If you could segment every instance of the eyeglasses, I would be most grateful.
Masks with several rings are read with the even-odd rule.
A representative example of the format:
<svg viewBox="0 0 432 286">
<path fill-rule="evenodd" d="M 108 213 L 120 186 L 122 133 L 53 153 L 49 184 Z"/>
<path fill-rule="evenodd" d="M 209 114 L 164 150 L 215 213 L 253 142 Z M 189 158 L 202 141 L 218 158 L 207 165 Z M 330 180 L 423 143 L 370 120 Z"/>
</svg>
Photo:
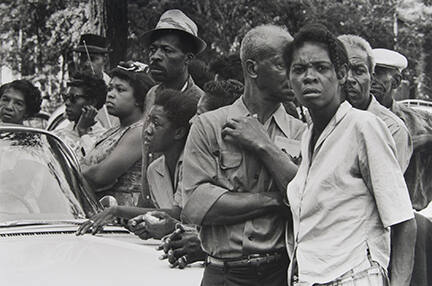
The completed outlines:
<svg viewBox="0 0 432 286">
<path fill-rule="evenodd" d="M 76 102 L 78 98 L 82 98 L 86 99 L 90 97 L 89 96 L 82 94 L 76 94 L 66 93 L 61 95 L 64 102 L 66 102 L 68 99 L 71 103 L 75 103 Z"/>
</svg>

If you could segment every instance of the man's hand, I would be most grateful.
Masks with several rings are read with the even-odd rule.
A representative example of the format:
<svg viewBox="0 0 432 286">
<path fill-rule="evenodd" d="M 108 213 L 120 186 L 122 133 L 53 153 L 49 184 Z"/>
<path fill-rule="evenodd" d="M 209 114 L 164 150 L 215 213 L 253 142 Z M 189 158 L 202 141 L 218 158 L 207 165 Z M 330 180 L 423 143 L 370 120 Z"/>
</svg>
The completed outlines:
<svg viewBox="0 0 432 286">
<path fill-rule="evenodd" d="M 178 221 L 174 219 L 164 212 L 158 211 L 153 211 L 145 214 L 146 215 L 141 215 L 129 220 L 128 225 L 129 230 L 143 239 L 153 238 L 160 239 L 167 234 L 173 231 Z"/>
<path fill-rule="evenodd" d="M 139 215 L 134 218 L 130 219 L 127 224 L 127 226 L 128 230 L 132 232 L 139 237 L 144 240 L 151 238 L 146 228 L 145 215 Z"/>
<path fill-rule="evenodd" d="M 164 251 L 164 253 L 161 257 L 161 259 L 168 259 L 171 267 L 175 267 L 177 266 L 181 269 L 185 267 L 188 264 L 198 261 L 204 261 L 207 255 L 201 247 L 201 242 L 199 238 L 196 230 L 190 231 L 178 231 L 181 229 L 177 228 L 177 230 L 170 235 L 159 247 L 158 249 Z"/>
<path fill-rule="evenodd" d="M 155 219 L 149 219 L 150 217 L 145 218 L 147 231 L 151 237 L 158 239 L 160 239 L 175 230 L 175 225 L 180 222 L 170 216 L 164 212 L 158 211 L 153 211 L 148 213 L 151 217 L 157 218 Z"/>
<path fill-rule="evenodd" d="M 222 137 L 226 140 L 239 145 L 251 151 L 255 152 L 267 144 L 273 144 L 267 132 L 264 127 L 256 118 L 256 116 L 249 116 L 245 117 L 234 118 L 229 120 L 225 123 L 222 129 Z"/>
<path fill-rule="evenodd" d="M 82 113 L 77 124 L 77 129 L 79 133 L 80 136 L 86 134 L 88 129 L 96 123 L 95 118 L 98 112 L 98 111 L 95 107 L 91 105 L 87 105 L 82 108 Z"/>
<path fill-rule="evenodd" d="M 92 234 L 94 235 L 102 230 L 104 225 L 113 222 L 116 216 L 116 207 L 114 206 L 115 207 L 110 207 L 105 209 L 101 212 L 95 215 L 90 219 L 81 224 L 75 234 L 78 235 L 82 235 L 86 233 L 91 229 L 92 230 Z"/>
</svg>

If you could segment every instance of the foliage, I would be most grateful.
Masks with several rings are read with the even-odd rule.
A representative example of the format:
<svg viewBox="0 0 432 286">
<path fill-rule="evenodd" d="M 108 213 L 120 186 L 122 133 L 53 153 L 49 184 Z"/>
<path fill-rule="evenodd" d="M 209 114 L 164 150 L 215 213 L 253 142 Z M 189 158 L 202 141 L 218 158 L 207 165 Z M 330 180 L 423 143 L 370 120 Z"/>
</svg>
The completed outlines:
<svg viewBox="0 0 432 286">
<path fill-rule="evenodd" d="M 197 23 L 200 35 L 208 44 L 208 49 L 198 57 L 208 63 L 217 56 L 230 54 L 238 52 L 241 39 L 250 28 L 260 24 L 271 23 L 286 26 L 293 35 L 304 25 L 309 22 L 321 22 L 336 34 L 357 34 L 367 39 L 373 47 L 383 47 L 395 49 L 406 55 L 409 61 L 409 67 L 404 76 L 410 80 L 412 97 L 420 85 L 428 95 L 432 89 L 432 40 L 430 15 L 432 12 L 431 1 L 423 0 L 338 0 L 332 1 L 320 0 L 167 0 L 128 0 L 128 45 L 127 58 L 147 62 L 146 49 L 140 40 L 142 33 L 154 28 L 161 14 L 168 9 L 179 8 Z M 67 74 L 67 63 L 72 60 L 71 48 L 78 42 L 80 34 L 91 31 L 96 32 L 91 19 L 95 12 L 90 8 L 101 7 L 104 0 L 97 1 L 98 5 L 94 4 L 95 0 L 2 0 L 0 6 L 0 16 L 2 20 L 0 28 L 0 39 L 2 46 L 0 57 L 2 63 L 32 79 L 53 99 L 53 105 L 59 100 L 57 95 L 62 88 Z"/>
<path fill-rule="evenodd" d="M 167 1 L 145 0 L 129 0 L 129 44 L 128 57 L 146 61 L 145 47 L 140 43 L 140 35 L 145 31 L 152 29 L 156 24 L 161 14 L 168 9 L 179 8 L 195 21 L 199 28 L 199 35 L 209 44 L 209 48 L 199 57 L 208 62 L 218 55 L 238 52 L 241 39 L 250 28 L 260 24 L 270 23 L 286 26 L 293 35 L 305 24 L 311 22 L 319 22 L 325 24 L 334 34 L 354 34 L 362 36 L 370 42 L 372 47 L 382 47 L 396 50 L 407 56 L 410 64 L 404 75 L 410 82 L 410 93 L 414 98 L 419 80 L 428 78 L 432 76 L 432 70 L 426 74 L 419 76 L 423 72 L 418 70 L 419 54 L 423 45 L 423 32 L 429 21 L 414 21 L 413 15 L 422 15 L 423 20 L 431 13 L 427 11 L 432 9 L 417 0 L 391 1 L 369 0 L 359 0 L 355 1 L 347 0 L 330 1 L 324 0 L 271 0 L 267 1 L 251 0 L 228 1 L 222 0 L 175 0 Z M 397 35 L 394 34 L 395 23 L 397 27 Z"/>
</svg>

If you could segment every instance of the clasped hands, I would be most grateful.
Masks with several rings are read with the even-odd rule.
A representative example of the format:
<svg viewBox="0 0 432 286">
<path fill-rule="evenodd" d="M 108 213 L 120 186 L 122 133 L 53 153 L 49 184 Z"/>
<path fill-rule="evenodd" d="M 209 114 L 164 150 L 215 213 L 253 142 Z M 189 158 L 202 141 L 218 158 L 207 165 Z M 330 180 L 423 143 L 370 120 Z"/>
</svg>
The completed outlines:
<svg viewBox="0 0 432 286">
<path fill-rule="evenodd" d="M 156 250 L 160 250 L 164 252 L 160 257 L 160 259 L 167 259 L 170 264 L 171 268 L 177 267 L 181 269 L 185 268 L 188 264 L 199 261 L 204 261 L 208 255 L 204 251 L 201 246 L 201 242 L 199 238 L 197 230 L 193 227 L 188 227 L 178 223 L 175 230 L 170 234 L 164 237 L 161 243 Z"/>
</svg>

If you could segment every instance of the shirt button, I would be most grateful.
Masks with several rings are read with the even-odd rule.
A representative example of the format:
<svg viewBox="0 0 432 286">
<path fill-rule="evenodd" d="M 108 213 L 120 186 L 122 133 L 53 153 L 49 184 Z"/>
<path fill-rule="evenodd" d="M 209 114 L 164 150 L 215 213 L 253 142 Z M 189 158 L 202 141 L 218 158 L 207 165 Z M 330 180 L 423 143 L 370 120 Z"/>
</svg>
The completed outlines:
<svg viewBox="0 0 432 286">
<path fill-rule="evenodd" d="M 148 196 L 147 194 L 146 199 L 149 200 L 150 198 L 149 194 Z"/>
<path fill-rule="evenodd" d="M 255 174 L 254 177 L 255 180 L 258 180 L 259 176 L 258 174 Z"/>
</svg>

